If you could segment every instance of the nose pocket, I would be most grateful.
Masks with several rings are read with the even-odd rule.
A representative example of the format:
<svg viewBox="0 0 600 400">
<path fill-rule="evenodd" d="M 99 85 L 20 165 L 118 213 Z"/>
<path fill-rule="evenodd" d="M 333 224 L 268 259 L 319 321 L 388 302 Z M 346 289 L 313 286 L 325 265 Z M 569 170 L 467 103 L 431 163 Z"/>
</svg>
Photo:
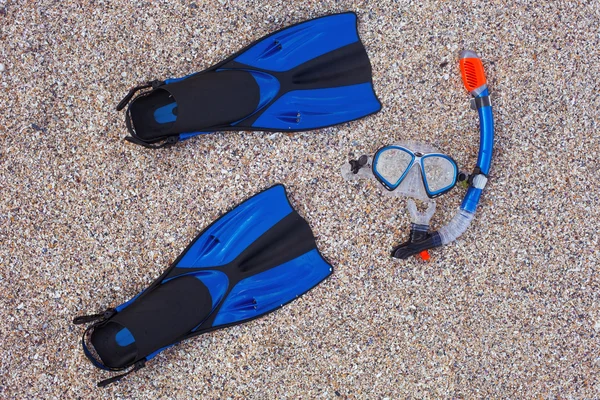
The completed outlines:
<svg viewBox="0 0 600 400">
<path fill-rule="evenodd" d="M 423 177 L 421 168 L 418 163 L 415 163 L 407 173 L 397 189 L 398 191 L 406 196 L 424 200 L 428 198 L 423 183 Z"/>
</svg>

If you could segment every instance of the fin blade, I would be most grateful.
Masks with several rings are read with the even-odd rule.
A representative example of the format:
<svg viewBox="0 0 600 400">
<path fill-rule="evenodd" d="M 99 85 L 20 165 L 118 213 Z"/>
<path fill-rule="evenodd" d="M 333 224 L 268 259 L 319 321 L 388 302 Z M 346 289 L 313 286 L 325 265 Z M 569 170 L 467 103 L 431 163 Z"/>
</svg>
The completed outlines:
<svg viewBox="0 0 600 400">
<path fill-rule="evenodd" d="M 234 61 L 250 66 L 270 71 L 283 72 L 296 67 L 310 60 L 355 42 L 359 40 L 356 26 L 357 16 L 353 13 L 342 13 L 323 17 L 303 22 L 271 34 L 263 38 L 236 57 Z"/>
</svg>

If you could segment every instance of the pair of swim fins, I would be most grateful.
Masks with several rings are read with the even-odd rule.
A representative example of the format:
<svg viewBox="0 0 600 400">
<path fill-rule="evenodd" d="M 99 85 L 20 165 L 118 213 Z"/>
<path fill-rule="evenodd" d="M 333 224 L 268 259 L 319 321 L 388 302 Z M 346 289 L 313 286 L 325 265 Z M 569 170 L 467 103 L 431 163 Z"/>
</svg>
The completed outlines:
<svg viewBox="0 0 600 400">
<path fill-rule="evenodd" d="M 146 362 L 173 344 L 204 333 L 249 321 L 277 309 L 299 297 L 321 282 L 332 273 L 332 267 L 319 253 L 309 224 L 290 206 L 283 185 L 276 185 L 251 197 L 224 215 L 198 235 L 170 267 L 147 288 L 127 302 L 100 314 L 78 317 L 72 322 L 79 324 L 91 323 L 83 335 L 82 344 L 84 352 L 96 367 L 113 371 L 129 371 L 100 382 L 98 386 L 105 386 L 144 366 Z"/>
<path fill-rule="evenodd" d="M 128 371 L 98 383 L 103 386 L 116 381 L 139 368 L 163 350 L 183 340 L 214 330 L 242 323 L 271 312 L 302 295 L 332 274 L 332 267 L 319 253 L 310 227 L 292 208 L 281 185 L 277 185 L 250 198 L 216 221 L 199 235 L 166 271 L 146 289 L 129 301 L 105 312 L 76 318 L 74 324 L 89 324 L 82 338 L 83 351 L 96 367 L 113 371 Z M 119 105 L 118 110 L 127 107 L 126 120 L 131 136 L 128 140 L 147 147 L 162 147 L 202 133 L 234 130 L 299 131 L 321 128 L 357 119 L 379 111 L 381 107 L 373 89 L 370 61 L 357 33 L 357 16 L 353 13 L 343 13 L 310 20 L 278 31 L 261 39 L 211 68 L 182 78 L 156 81 L 132 89 Z"/>
<path fill-rule="evenodd" d="M 356 13 L 348 12 L 309 20 L 280 30 L 262 38 L 221 62 L 205 70 L 180 78 L 155 81 L 133 88 L 117 106 L 117 111 L 126 108 L 126 124 L 131 136 L 125 138 L 134 143 L 153 148 L 167 146 L 200 134 L 218 131 L 302 131 L 316 129 L 351 121 L 377 112 L 382 108 L 373 88 L 370 61 L 358 34 Z M 136 95 L 141 89 L 150 89 Z"/>
</svg>

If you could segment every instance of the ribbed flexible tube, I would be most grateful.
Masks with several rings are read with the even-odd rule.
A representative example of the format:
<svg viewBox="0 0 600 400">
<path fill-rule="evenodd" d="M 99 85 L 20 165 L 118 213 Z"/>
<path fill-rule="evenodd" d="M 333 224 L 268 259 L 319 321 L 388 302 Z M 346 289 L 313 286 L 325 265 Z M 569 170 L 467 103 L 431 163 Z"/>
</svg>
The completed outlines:
<svg viewBox="0 0 600 400">
<path fill-rule="evenodd" d="M 450 243 L 455 240 L 460 236 L 467 230 L 473 219 L 475 214 L 459 208 L 459 211 L 448 224 L 438 230 L 438 233 L 441 239 L 443 245 Z"/>
</svg>

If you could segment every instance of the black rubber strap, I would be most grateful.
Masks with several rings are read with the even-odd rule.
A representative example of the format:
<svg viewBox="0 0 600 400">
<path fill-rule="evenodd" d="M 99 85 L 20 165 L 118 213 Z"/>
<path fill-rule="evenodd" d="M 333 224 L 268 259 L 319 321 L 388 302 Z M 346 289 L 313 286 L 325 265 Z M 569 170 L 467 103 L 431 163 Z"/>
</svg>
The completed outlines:
<svg viewBox="0 0 600 400">
<path fill-rule="evenodd" d="M 111 308 L 101 313 L 95 314 L 90 315 L 78 316 L 73 319 L 73 324 L 83 324 L 91 322 L 102 319 L 103 320 L 109 319 L 111 317 L 115 314 L 116 314 L 116 310 L 112 308 Z"/>
<path fill-rule="evenodd" d="M 101 313 L 85 316 L 76 317 L 72 322 L 76 324 L 82 324 L 87 322 L 98 321 L 87 327 L 82 336 L 82 341 L 81 341 L 85 356 L 97 367 L 104 370 L 118 372 L 129 368 L 129 366 L 121 368 L 113 368 L 105 365 L 93 355 L 86 343 L 86 338 L 91 331 L 106 323 L 117 311 L 113 309 L 109 309 L 103 313 Z M 144 358 L 132 364 L 132 368 L 126 372 L 101 381 L 97 383 L 97 387 L 104 387 L 122 379 L 133 372 L 137 371 L 145 366 L 146 359 Z"/>
<path fill-rule="evenodd" d="M 85 355 L 92 363 L 96 367 L 104 370 L 115 371 L 109 367 L 105 366 L 102 362 L 98 361 L 92 354 L 89 348 L 86 343 L 86 338 L 89 333 L 94 329 L 103 323 L 105 321 L 101 321 L 89 326 L 84 332 L 82 336 L 82 342 L 81 340 L 83 350 Z"/>
<path fill-rule="evenodd" d="M 79 325 L 80 324 L 84 324 L 98 320 L 102 318 L 103 318 L 104 313 L 100 313 L 98 314 L 86 315 L 82 316 L 78 316 L 73 319 L 73 324 Z"/>
<path fill-rule="evenodd" d="M 117 111 L 121 111 L 131 100 L 137 91 L 145 89 L 150 88 L 155 89 L 160 86 L 165 84 L 165 81 L 154 80 L 148 82 L 145 84 L 137 86 L 132 88 L 128 93 L 118 104 L 116 108 Z"/>
<path fill-rule="evenodd" d="M 175 136 L 171 136 L 167 138 L 160 144 L 153 144 L 147 143 L 141 140 L 134 136 L 129 136 L 125 137 L 125 140 L 135 144 L 140 145 L 147 148 L 153 149 L 157 149 L 169 147 L 175 145 L 179 140 L 179 135 Z"/>
<path fill-rule="evenodd" d="M 130 114 L 131 104 L 126 111 L 125 120 L 126 126 L 131 136 L 125 137 L 125 140 L 135 144 L 140 145 L 147 148 L 153 149 L 157 149 L 169 147 L 175 145 L 180 139 L 179 135 L 170 136 L 165 138 L 162 143 L 158 144 L 149 143 L 141 139 L 137 136 L 132 123 Z M 144 93 L 139 96 L 137 97 L 143 96 Z"/>
<path fill-rule="evenodd" d="M 85 355 L 97 368 L 110 371 L 121 371 L 129 367 L 128 366 L 121 368 L 112 368 L 105 365 L 92 354 L 86 342 L 86 339 L 88 335 L 92 330 L 101 326 L 107 322 L 113 316 L 118 312 L 114 309 L 107 309 L 105 312 L 86 316 L 76 317 L 73 321 L 74 324 L 83 324 L 88 322 L 97 321 L 87 327 L 82 336 L 81 344 Z"/>
<path fill-rule="evenodd" d="M 99 387 L 104 387 L 108 385 L 116 382 L 119 381 L 128 375 L 144 367 L 145 365 L 146 360 L 142 359 L 134 364 L 132 369 L 122 374 L 114 376 L 110 378 L 101 381 L 97 383 L 98 388 Z"/>
</svg>

